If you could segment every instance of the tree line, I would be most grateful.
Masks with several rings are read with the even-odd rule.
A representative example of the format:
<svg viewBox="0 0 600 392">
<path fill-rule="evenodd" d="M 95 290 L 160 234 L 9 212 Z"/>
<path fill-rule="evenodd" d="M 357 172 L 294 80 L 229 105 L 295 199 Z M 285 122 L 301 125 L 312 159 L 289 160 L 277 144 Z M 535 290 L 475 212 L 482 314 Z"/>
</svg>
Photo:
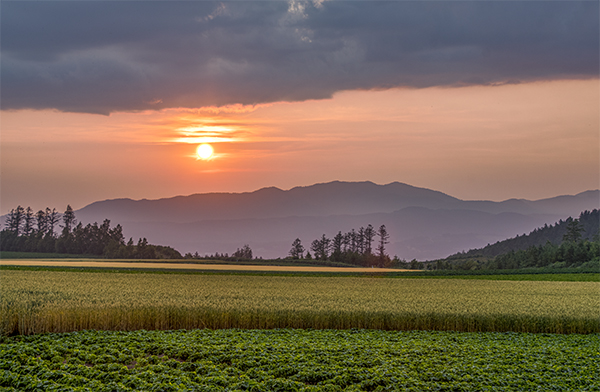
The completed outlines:
<svg viewBox="0 0 600 392">
<path fill-rule="evenodd" d="M 253 259 L 253 252 L 251 248 L 247 243 L 230 255 L 227 253 L 221 253 L 217 252 L 213 254 L 207 254 L 203 256 L 197 251 L 193 254 L 189 252 L 184 255 L 184 258 L 189 259 L 217 260 L 230 261 L 248 261 Z M 261 258 L 257 257 L 257 259 L 263 259 Z"/>
<path fill-rule="evenodd" d="M 381 225 L 377 230 L 370 224 L 365 227 L 361 227 L 357 230 L 353 229 L 346 233 L 338 232 L 333 238 L 329 238 L 324 234 L 317 239 L 313 240 L 308 251 L 304 246 L 299 238 L 293 241 L 292 246 L 286 259 L 303 260 L 328 261 L 338 263 L 343 263 L 369 267 L 385 267 L 400 266 L 407 263 L 396 256 L 391 260 L 385 249 L 390 237 L 385 226 Z M 253 259 L 253 252 L 250 245 L 246 244 L 231 254 L 218 252 L 213 254 L 200 255 L 199 252 L 185 254 L 183 258 L 192 259 L 235 261 L 247 261 Z M 261 256 L 256 258 L 262 260 Z"/>
<path fill-rule="evenodd" d="M 110 227 L 110 220 L 106 219 L 102 224 L 95 223 L 84 225 L 77 221 L 73 210 L 69 204 L 64 212 L 60 213 L 55 209 L 46 208 L 35 213 L 30 207 L 24 208 L 20 206 L 10 211 L 7 215 L 4 228 L 0 233 L 0 250 L 5 251 L 34 252 L 92 255 L 108 258 L 138 259 L 181 258 L 181 253 L 170 247 L 149 244 L 146 238 L 140 238 L 136 245 L 131 237 L 126 244 L 121 225 Z M 60 234 L 57 233 L 57 225 L 61 230 Z"/>
<path fill-rule="evenodd" d="M 370 223 L 365 227 L 361 227 L 357 230 L 353 229 L 346 233 L 338 232 L 333 238 L 329 238 L 324 234 L 319 238 L 312 241 L 309 250 L 306 250 L 299 238 L 293 241 L 289 254 L 290 258 L 295 259 L 309 259 L 326 260 L 368 267 L 389 267 L 397 265 L 400 261 L 396 256 L 392 260 L 386 252 L 386 246 L 389 242 L 390 237 L 385 226 L 381 225 L 376 231 Z M 376 247 L 373 249 L 374 241 Z"/>
<path fill-rule="evenodd" d="M 294 239 L 287 259 L 320 262 L 329 262 L 350 264 L 368 267 L 387 267 L 407 265 L 409 264 L 395 256 L 392 260 L 385 250 L 390 238 L 385 225 L 381 225 L 377 230 L 370 224 L 365 227 L 361 227 L 357 230 L 353 229 L 346 233 L 338 232 L 333 238 L 329 238 L 324 234 L 311 242 L 310 248 L 306 249 L 299 238 Z M 253 259 L 253 250 L 246 244 L 231 254 L 225 253 L 218 253 L 201 255 L 197 252 L 185 254 L 184 258 L 196 259 L 232 261 L 247 261 Z M 261 256 L 256 258 L 262 260 Z"/>
</svg>

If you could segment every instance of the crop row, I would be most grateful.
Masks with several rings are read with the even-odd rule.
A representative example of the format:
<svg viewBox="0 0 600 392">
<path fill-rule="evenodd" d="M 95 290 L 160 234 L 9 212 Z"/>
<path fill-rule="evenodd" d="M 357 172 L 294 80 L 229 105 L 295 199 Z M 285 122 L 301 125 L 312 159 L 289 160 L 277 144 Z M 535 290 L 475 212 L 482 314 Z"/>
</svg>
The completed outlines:
<svg viewBox="0 0 600 392">
<path fill-rule="evenodd" d="M 513 333 L 406 332 L 354 330 L 284 330 L 217 330 L 108 332 L 89 331 L 7 338 L 0 345 L 0 386 L 9 391 L 139 391 L 370 391 L 401 390 L 405 391 L 444 390 L 452 391 L 485 390 L 489 391 L 558 390 L 600 391 L 599 353 L 600 339 L 598 335 L 544 335 Z"/>
<path fill-rule="evenodd" d="M 5 335 L 72 331 L 88 329 L 114 330 L 220 328 L 301 328 L 334 329 L 362 328 L 392 330 L 414 330 L 499 331 L 569 333 L 600 333 L 600 299 L 597 282 L 535 282 L 456 280 L 428 280 L 348 277 L 344 278 L 278 276 L 127 274 L 111 273 L 98 274 L 58 271 L 6 271 L 0 275 L 0 332 Z"/>
</svg>

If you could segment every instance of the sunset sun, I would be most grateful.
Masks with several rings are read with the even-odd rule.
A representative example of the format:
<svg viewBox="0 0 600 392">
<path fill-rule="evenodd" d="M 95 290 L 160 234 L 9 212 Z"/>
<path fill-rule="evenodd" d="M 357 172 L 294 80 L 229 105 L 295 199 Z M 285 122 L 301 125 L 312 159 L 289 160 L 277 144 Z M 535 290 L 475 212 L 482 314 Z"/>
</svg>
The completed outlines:
<svg viewBox="0 0 600 392">
<path fill-rule="evenodd" d="M 196 151 L 197 157 L 201 159 L 206 160 L 210 159 L 212 156 L 214 151 L 212 146 L 209 144 L 202 144 L 198 146 Z"/>
</svg>

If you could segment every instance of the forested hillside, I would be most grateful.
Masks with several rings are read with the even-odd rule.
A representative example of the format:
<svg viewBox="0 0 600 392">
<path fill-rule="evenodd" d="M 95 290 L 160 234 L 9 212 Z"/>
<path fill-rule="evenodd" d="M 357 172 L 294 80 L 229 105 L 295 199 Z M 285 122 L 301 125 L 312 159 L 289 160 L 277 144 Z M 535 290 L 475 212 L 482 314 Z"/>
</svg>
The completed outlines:
<svg viewBox="0 0 600 392">
<path fill-rule="evenodd" d="M 569 226 L 574 220 L 571 216 L 565 220 L 560 220 L 554 225 L 545 225 L 544 227 L 538 228 L 526 235 L 517 235 L 516 237 L 497 242 L 480 249 L 473 249 L 466 252 L 458 253 L 447 258 L 449 259 L 480 256 L 487 257 L 493 257 L 513 251 L 524 250 L 532 246 L 537 246 L 544 245 L 548 242 L 557 245 L 561 244 Z M 596 209 L 582 212 L 577 220 L 581 229 L 581 239 L 593 240 L 594 236 L 598 235 L 600 216 L 600 211 Z"/>
<path fill-rule="evenodd" d="M 583 265 L 596 268 L 600 260 L 600 241 L 599 236 L 600 210 L 583 211 L 577 219 L 570 217 L 553 225 L 548 225 L 534 230 L 527 235 L 520 236 L 495 243 L 480 249 L 474 249 L 452 255 L 445 259 L 429 263 L 428 268 L 435 269 L 511 269 L 541 267 L 577 267 Z"/>
</svg>

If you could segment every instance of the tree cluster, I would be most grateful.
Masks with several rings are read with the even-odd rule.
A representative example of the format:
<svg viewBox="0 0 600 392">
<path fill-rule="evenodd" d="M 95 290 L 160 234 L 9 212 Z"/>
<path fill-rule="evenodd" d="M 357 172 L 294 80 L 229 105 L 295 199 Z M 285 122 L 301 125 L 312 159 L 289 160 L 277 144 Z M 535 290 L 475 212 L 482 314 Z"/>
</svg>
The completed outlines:
<svg viewBox="0 0 600 392">
<path fill-rule="evenodd" d="M 289 254 L 292 259 L 309 259 L 326 260 L 370 267 L 374 266 L 381 267 L 388 267 L 393 265 L 398 261 L 397 257 L 392 260 L 386 252 L 386 246 L 389 242 L 389 235 L 385 225 L 381 225 L 376 231 L 370 223 L 367 227 L 361 227 L 357 230 L 353 229 L 346 233 L 338 232 L 331 240 L 324 233 L 320 238 L 313 240 L 310 246 L 310 250 L 305 253 L 305 249 L 299 238 L 293 241 Z M 375 251 L 373 251 L 373 245 L 374 241 L 376 246 Z"/>
<path fill-rule="evenodd" d="M 247 243 L 242 248 L 238 248 L 235 252 L 230 255 L 227 253 L 221 253 L 217 252 L 213 254 L 207 254 L 203 256 L 196 251 L 194 254 L 190 253 L 186 253 L 183 258 L 190 259 L 215 260 L 232 261 L 249 260 L 253 260 L 253 252 L 251 248 Z"/>
<path fill-rule="evenodd" d="M 101 225 L 95 223 L 84 226 L 76 220 L 74 211 L 69 204 L 64 213 L 60 214 L 54 209 L 41 210 L 34 214 L 30 207 L 24 208 L 20 206 L 10 211 L 6 219 L 5 229 L 0 232 L 0 250 L 5 251 L 35 252 L 73 254 L 102 256 L 108 258 L 146 259 L 167 258 L 181 258 L 179 252 L 169 247 L 148 244 L 146 238 L 140 239 L 135 246 L 131 237 L 125 244 L 121 224 L 111 228 L 109 219 L 105 220 Z M 56 226 L 60 223 L 61 235 L 56 234 Z"/>
<path fill-rule="evenodd" d="M 234 252 L 232 256 L 237 259 L 241 259 L 250 260 L 254 257 L 253 256 L 252 250 L 248 244 L 245 244 L 241 249 L 239 248 Z"/>
<path fill-rule="evenodd" d="M 32 234 L 49 234 L 54 235 L 54 231 L 61 218 L 62 215 L 54 209 L 47 208 L 34 213 L 32 209 L 28 206 L 26 209 L 19 205 L 16 209 L 12 209 L 7 216 L 6 221 L 6 229 L 13 232 L 17 235 L 23 235 L 28 236 Z"/>
</svg>

